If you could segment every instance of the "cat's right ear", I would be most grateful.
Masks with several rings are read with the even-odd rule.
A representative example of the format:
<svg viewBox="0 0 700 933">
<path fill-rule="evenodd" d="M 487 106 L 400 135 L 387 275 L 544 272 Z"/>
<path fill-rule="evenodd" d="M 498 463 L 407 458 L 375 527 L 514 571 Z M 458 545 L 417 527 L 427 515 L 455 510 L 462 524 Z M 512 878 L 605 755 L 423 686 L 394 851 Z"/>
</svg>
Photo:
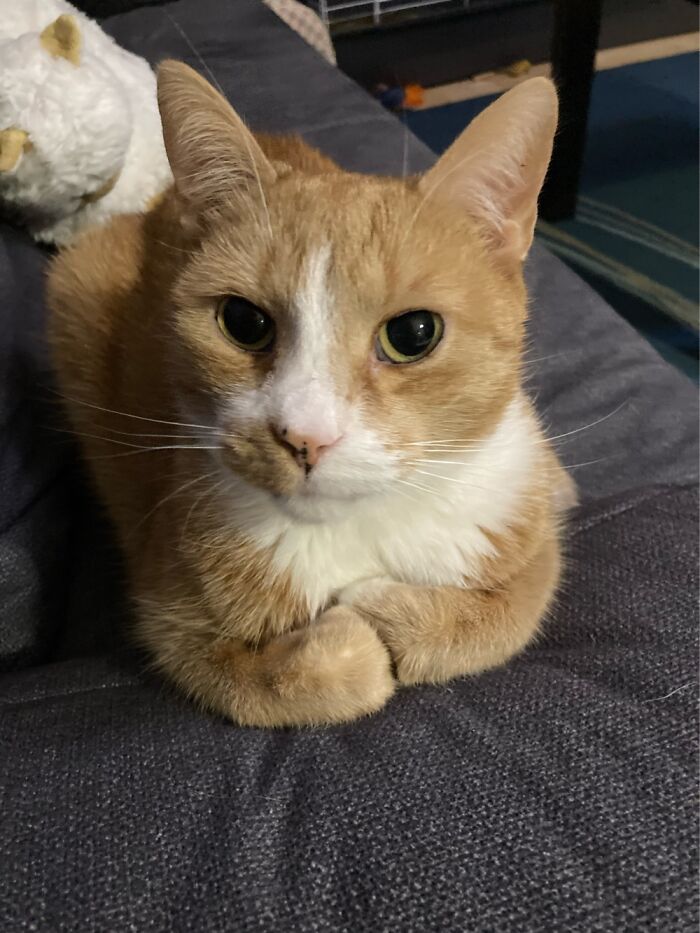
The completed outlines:
<svg viewBox="0 0 700 933">
<path fill-rule="evenodd" d="M 541 76 L 528 80 L 508 91 L 476 117 L 421 180 L 419 186 L 426 198 L 435 197 L 460 206 L 478 222 L 494 255 L 509 265 L 522 263 L 532 242 L 537 214 L 537 200 L 550 159 L 557 122 L 557 96 L 553 83 Z"/>
<path fill-rule="evenodd" d="M 192 219 L 201 221 L 218 213 L 224 204 L 264 197 L 264 188 L 275 181 L 275 172 L 250 131 L 223 96 L 195 71 L 184 63 L 168 60 L 160 65 L 157 72 L 157 92 L 165 146 L 177 189 Z"/>
</svg>

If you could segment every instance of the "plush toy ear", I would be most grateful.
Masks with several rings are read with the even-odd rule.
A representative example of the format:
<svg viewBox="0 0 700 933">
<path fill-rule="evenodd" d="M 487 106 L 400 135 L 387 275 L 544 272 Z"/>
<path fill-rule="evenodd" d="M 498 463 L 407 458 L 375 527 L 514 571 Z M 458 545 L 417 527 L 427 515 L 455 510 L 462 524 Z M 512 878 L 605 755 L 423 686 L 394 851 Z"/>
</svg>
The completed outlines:
<svg viewBox="0 0 700 933">
<path fill-rule="evenodd" d="M 5 172 L 13 170 L 18 163 L 23 152 L 31 146 L 28 135 L 24 130 L 13 128 L 0 130 L 0 172 Z"/>
<path fill-rule="evenodd" d="M 40 43 L 48 53 L 54 57 L 64 58 L 76 67 L 80 64 L 81 36 L 79 26 L 74 16 L 67 14 L 62 14 L 42 31 L 40 35 Z"/>
<path fill-rule="evenodd" d="M 537 214 L 537 200 L 551 156 L 558 111 L 557 96 L 552 82 L 544 78 L 533 78 L 515 87 L 477 116 L 419 183 L 425 197 L 438 197 L 458 205 L 477 220 L 486 235 L 489 246 L 501 258 L 519 262 L 525 258 L 532 241 Z"/>
<path fill-rule="evenodd" d="M 275 181 L 276 173 L 252 134 L 224 97 L 196 72 L 181 62 L 165 61 L 159 66 L 157 74 L 158 100 L 162 122 L 165 147 L 178 191 L 195 215 L 201 216 L 219 210 L 223 204 L 237 198 L 259 198 L 261 211 L 265 210 L 264 188 Z"/>
</svg>

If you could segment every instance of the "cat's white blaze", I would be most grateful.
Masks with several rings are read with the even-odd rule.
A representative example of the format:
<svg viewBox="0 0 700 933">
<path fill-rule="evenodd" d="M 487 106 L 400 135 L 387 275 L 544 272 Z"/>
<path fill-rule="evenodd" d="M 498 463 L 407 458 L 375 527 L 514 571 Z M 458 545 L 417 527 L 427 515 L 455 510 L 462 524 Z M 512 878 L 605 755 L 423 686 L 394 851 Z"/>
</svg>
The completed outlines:
<svg viewBox="0 0 700 933">
<path fill-rule="evenodd" d="M 330 356 L 333 336 L 332 329 L 333 298 L 328 287 L 327 275 L 331 252 L 329 244 L 324 244 L 307 255 L 305 278 L 295 299 L 296 325 L 292 346 L 284 355 L 271 383 L 271 416 L 277 424 L 303 437 L 311 437 L 321 444 L 332 444 L 340 434 L 341 408 L 331 376 Z"/>
<path fill-rule="evenodd" d="M 458 455 L 425 455 L 430 459 L 445 459 L 450 464 L 420 464 L 404 475 L 413 486 L 400 484 L 395 462 L 386 451 L 375 450 L 372 464 L 364 467 L 368 480 L 382 463 L 381 491 L 369 496 L 327 506 L 329 521 L 300 521 L 265 492 L 246 485 L 245 495 L 234 496 L 228 517 L 260 548 L 272 548 L 274 564 L 282 572 L 289 572 L 296 587 L 305 596 L 312 614 L 320 611 L 340 590 L 362 579 L 380 576 L 418 585 L 462 585 L 471 578 L 478 579 L 482 558 L 493 555 L 493 546 L 485 532 L 503 532 L 520 510 L 522 498 L 535 470 L 540 441 L 537 426 L 523 398 L 515 398 L 492 434 L 475 451 Z M 334 453 L 328 455 L 328 483 L 332 477 Z M 354 472 L 363 472 L 362 461 L 351 461 Z M 342 470 L 342 456 L 337 467 Z"/>
<path fill-rule="evenodd" d="M 329 244 L 324 244 L 309 253 L 306 259 L 304 279 L 294 300 L 294 329 L 290 346 L 285 349 L 278 364 L 261 388 L 238 393 L 230 400 L 229 411 L 236 419 L 260 423 L 266 421 L 306 438 L 313 439 L 323 446 L 333 444 L 347 428 L 351 413 L 338 395 L 331 373 L 333 297 L 328 286 L 327 276 L 331 253 Z"/>
</svg>

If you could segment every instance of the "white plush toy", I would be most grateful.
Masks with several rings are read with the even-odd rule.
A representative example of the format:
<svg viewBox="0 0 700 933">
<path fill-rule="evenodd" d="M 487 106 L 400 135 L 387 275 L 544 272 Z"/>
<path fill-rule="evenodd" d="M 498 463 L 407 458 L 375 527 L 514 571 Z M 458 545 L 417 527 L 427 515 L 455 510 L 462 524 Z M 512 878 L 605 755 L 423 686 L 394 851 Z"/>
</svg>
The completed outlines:
<svg viewBox="0 0 700 933">
<path fill-rule="evenodd" d="M 25 225 L 36 240 L 65 246 L 83 229 L 105 222 L 112 214 L 142 211 L 170 184 L 171 175 L 163 144 L 154 73 L 145 60 L 121 48 L 90 19 L 63 0 L 0 0 L 0 206 L 10 217 Z"/>
</svg>

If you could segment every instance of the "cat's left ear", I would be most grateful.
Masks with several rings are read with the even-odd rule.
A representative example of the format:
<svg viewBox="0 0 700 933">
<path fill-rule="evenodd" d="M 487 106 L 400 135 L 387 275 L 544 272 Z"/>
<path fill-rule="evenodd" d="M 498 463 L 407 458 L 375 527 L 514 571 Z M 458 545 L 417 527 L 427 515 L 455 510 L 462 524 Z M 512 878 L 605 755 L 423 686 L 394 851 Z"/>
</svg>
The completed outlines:
<svg viewBox="0 0 700 933">
<path fill-rule="evenodd" d="M 419 183 L 424 196 L 447 199 L 450 203 L 461 205 L 480 225 L 492 250 L 508 263 L 523 261 L 530 247 L 537 217 L 537 201 L 551 156 L 558 112 L 558 101 L 553 83 L 546 78 L 533 78 L 513 88 L 477 116 Z"/>
<path fill-rule="evenodd" d="M 276 174 L 251 132 L 223 96 L 195 71 L 183 63 L 170 60 L 159 65 L 157 76 L 157 89 L 165 146 L 177 189 L 192 214 L 200 220 L 215 213 L 225 204 L 237 198 L 252 197 L 264 198 L 264 188 L 275 181 Z"/>
</svg>

